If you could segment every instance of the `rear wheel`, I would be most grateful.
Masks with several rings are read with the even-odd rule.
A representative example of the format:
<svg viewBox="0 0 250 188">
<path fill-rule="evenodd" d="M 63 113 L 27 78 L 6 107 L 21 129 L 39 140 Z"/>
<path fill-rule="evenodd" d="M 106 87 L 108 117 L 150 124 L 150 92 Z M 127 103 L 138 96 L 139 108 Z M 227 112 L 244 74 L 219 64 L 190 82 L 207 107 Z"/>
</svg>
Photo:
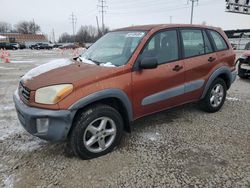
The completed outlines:
<svg viewBox="0 0 250 188">
<path fill-rule="evenodd" d="M 119 144 L 122 137 L 123 129 L 123 121 L 121 116 L 116 109 L 109 106 L 100 104 L 90 107 L 81 113 L 77 118 L 75 122 L 75 126 L 71 133 L 70 138 L 70 146 L 73 150 L 74 154 L 82 159 L 89 159 L 98 157 L 106 154 L 110 152 Z"/>
<path fill-rule="evenodd" d="M 211 113 L 219 111 L 223 105 L 226 97 L 227 92 L 227 88 L 226 84 L 224 80 L 220 78 L 215 79 L 209 88 L 204 99 L 201 102 L 200 100 L 200 105 L 202 109 L 203 110 Z"/>
</svg>

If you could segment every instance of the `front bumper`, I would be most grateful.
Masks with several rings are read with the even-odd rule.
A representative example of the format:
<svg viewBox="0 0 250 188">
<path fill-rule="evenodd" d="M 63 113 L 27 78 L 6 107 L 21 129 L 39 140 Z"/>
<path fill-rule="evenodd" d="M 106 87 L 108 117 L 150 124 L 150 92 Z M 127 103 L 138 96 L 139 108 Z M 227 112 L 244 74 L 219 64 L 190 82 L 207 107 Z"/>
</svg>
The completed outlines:
<svg viewBox="0 0 250 188">
<path fill-rule="evenodd" d="M 25 104 L 21 101 L 17 92 L 16 91 L 13 97 L 19 121 L 27 132 L 42 139 L 50 141 L 57 141 L 64 140 L 66 139 L 72 124 L 75 113 L 75 111 L 65 110 L 49 110 L 30 107 Z M 43 133 L 39 133 L 37 129 L 36 123 L 38 118 L 44 118 L 48 119 L 48 128 L 47 132 Z"/>
<path fill-rule="evenodd" d="M 250 76 L 250 64 L 240 64 L 239 67 L 239 71 L 238 69 L 239 75 L 247 76 Z"/>
</svg>

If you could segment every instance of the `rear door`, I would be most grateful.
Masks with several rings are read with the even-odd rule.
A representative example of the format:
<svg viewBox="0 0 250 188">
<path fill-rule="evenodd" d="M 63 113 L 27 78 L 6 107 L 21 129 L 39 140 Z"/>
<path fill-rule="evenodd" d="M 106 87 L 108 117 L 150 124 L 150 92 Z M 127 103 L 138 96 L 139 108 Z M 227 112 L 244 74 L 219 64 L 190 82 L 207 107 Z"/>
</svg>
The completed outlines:
<svg viewBox="0 0 250 188">
<path fill-rule="evenodd" d="M 180 33 L 182 41 L 182 55 L 185 60 L 185 66 L 186 70 L 185 75 L 185 100 L 188 101 L 198 100 L 201 97 L 207 77 L 209 73 L 214 67 L 217 62 L 217 54 L 215 53 L 205 30 L 197 28 L 184 28 L 180 29 Z"/>
<path fill-rule="evenodd" d="M 177 30 L 173 29 L 159 32 L 153 35 L 153 36 L 148 42 L 139 56 L 138 60 L 136 64 L 145 58 L 157 58 L 159 64 L 157 68 L 153 69 L 140 69 L 140 68 L 132 73 L 133 93 L 133 97 L 134 115 L 136 119 L 145 115 L 153 113 L 169 107 L 174 106 L 183 102 L 182 96 L 184 92 L 184 87 L 185 81 L 184 77 L 185 73 L 185 69 L 183 61 L 180 60 L 178 34 Z"/>
</svg>

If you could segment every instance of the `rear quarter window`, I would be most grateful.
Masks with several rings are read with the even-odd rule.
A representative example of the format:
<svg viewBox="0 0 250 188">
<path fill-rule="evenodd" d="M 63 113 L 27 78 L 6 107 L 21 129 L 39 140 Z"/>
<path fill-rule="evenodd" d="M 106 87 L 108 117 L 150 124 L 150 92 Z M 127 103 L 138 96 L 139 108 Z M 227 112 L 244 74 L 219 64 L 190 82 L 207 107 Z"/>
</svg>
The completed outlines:
<svg viewBox="0 0 250 188">
<path fill-rule="evenodd" d="M 215 46 L 217 50 L 217 51 L 226 50 L 228 49 L 228 46 L 225 40 L 218 32 L 214 31 L 209 31 L 210 34 L 212 39 L 213 39 Z"/>
</svg>

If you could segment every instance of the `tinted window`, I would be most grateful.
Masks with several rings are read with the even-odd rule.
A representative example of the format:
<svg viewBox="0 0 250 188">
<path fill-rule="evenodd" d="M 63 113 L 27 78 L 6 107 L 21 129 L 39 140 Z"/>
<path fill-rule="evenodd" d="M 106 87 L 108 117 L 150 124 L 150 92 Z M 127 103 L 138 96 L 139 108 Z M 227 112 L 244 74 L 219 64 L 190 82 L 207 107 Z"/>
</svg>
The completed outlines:
<svg viewBox="0 0 250 188">
<path fill-rule="evenodd" d="M 184 49 L 184 57 L 190 57 L 204 54 L 205 52 L 203 37 L 202 32 L 201 30 L 189 29 L 191 30 L 181 30 L 182 37 L 183 41 Z"/>
<path fill-rule="evenodd" d="M 203 31 L 204 40 L 205 46 L 205 53 L 212 53 L 213 51 L 212 46 L 210 42 L 206 33 L 206 32 Z"/>
<path fill-rule="evenodd" d="M 213 40 L 214 40 L 215 45 L 218 51 L 219 50 L 224 50 L 228 49 L 228 47 L 225 41 L 221 35 L 217 32 L 213 31 L 209 31 Z"/>
<path fill-rule="evenodd" d="M 177 60 L 178 60 L 179 57 L 178 52 L 178 41 L 176 29 L 171 31 L 165 31 L 157 33 L 150 41 L 144 49 L 142 53 L 142 58 L 149 57 L 156 57 L 158 61 L 159 64 L 161 64 L 172 61 Z"/>
</svg>

